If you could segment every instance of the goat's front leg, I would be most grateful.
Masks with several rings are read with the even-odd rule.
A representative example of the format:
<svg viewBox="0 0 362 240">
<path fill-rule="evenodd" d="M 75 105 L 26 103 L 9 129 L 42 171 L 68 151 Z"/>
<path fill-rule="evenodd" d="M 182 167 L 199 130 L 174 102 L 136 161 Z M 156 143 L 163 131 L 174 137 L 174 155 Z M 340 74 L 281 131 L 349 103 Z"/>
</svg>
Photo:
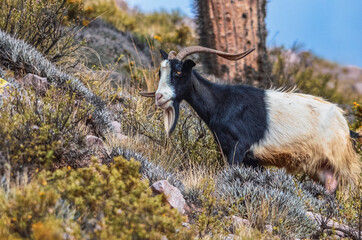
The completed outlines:
<svg viewBox="0 0 362 240">
<path fill-rule="evenodd" d="M 232 165 L 233 164 L 242 164 L 248 167 L 260 167 L 260 165 L 258 161 L 254 156 L 252 152 L 248 151 L 249 147 L 244 144 L 240 144 L 240 142 L 236 142 L 233 147 L 231 147 L 227 155 L 228 159 L 228 163 Z"/>
</svg>

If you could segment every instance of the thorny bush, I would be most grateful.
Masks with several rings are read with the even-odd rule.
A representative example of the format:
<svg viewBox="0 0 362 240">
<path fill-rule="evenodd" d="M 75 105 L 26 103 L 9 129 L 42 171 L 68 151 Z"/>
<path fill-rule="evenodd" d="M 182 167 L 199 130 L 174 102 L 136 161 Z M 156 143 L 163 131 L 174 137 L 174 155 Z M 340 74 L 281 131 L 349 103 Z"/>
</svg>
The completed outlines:
<svg viewBox="0 0 362 240">
<path fill-rule="evenodd" d="M 0 29 L 10 34 L 17 39 L 22 39 L 33 46 L 39 51 L 48 56 L 51 61 L 54 62 L 70 54 L 80 46 L 73 41 L 73 37 L 81 21 L 82 5 L 81 1 L 57 0 L 1 0 L 0 5 Z"/>
<path fill-rule="evenodd" d="M 76 168 L 90 154 L 88 149 L 83 145 L 83 140 L 86 133 L 85 122 L 91 114 L 93 108 L 83 100 L 78 100 L 75 93 L 59 90 L 51 87 L 43 98 L 30 92 L 22 91 L 14 89 L 9 96 L 4 98 L 0 110 L 0 164 L 10 163 L 14 172 L 21 170 L 28 167 L 32 169 L 41 168 L 52 168 L 63 165 L 70 165 Z"/>
</svg>

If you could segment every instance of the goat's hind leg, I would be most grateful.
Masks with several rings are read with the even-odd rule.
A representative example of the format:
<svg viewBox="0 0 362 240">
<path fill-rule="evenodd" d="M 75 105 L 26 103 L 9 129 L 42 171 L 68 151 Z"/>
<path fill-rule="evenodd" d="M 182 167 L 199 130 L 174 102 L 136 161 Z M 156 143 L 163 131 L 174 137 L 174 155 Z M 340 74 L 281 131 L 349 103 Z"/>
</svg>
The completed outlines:
<svg viewBox="0 0 362 240">
<path fill-rule="evenodd" d="M 325 189 L 327 193 L 331 194 L 335 193 L 336 190 L 338 185 L 338 180 L 334 173 L 331 169 L 327 168 L 321 170 L 320 175 L 321 179 L 324 184 Z"/>
</svg>

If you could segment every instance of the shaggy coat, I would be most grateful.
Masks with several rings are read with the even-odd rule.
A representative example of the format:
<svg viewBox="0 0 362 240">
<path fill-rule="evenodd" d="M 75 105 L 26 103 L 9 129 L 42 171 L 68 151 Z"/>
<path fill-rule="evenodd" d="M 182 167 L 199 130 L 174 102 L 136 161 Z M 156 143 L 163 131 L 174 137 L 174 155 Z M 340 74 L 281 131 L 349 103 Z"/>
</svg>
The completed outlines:
<svg viewBox="0 0 362 240">
<path fill-rule="evenodd" d="M 315 180 L 323 182 L 328 191 L 332 192 L 336 189 L 338 181 L 353 183 L 357 183 L 361 169 L 359 158 L 353 148 L 350 136 L 350 131 L 342 110 L 335 105 L 320 98 L 305 94 L 272 90 L 265 90 L 243 85 L 226 85 L 213 83 L 205 79 L 192 69 L 196 64 L 190 60 L 183 62 L 176 59 L 168 60 L 164 55 L 166 59 L 161 63 L 159 87 L 155 94 L 156 100 L 156 105 L 164 109 L 165 125 L 166 130 L 169 136 L 174 129 L 178 120 L 179 104 L 182 100 L 188 102 L 210 129 L 216 140 L 220 145 L 230 164 L 239 163 L 255 166 L 260 165 L 282 167 L 293 173 L 305 173 Z"/>
</svg>

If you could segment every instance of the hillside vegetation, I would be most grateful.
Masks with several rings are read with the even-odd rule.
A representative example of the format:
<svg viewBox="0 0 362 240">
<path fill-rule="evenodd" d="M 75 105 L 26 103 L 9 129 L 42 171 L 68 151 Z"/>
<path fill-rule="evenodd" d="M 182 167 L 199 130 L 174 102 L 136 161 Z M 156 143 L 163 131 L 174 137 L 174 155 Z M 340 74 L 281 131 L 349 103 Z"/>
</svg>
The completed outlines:
<svg viewBox="0 0 362 240">
<path fill-rule="evenodd" d="M 303 238 L 330 239 L 340 236 L 353 239 L 361 238 L 362 206 L 361 186 L 340 188 L 334 196 L 327 194 L 320 185 L 301 175 L 291 175 L 280 169 L 269 168 L 262 170 L 228 165 L 208 128 L 187 104 L 181 104 L 179 121 L 171 140 L 166 137 L 163 127 L 162 111 L 156 108 L 153 100 L 143 98 L 138 94 L 139 90 L 155 90 L 158 82 L 159 48 L 166 50 L 177 49 L 197 43 L 197 35 L 180 12 L 158 12 L 146 14 L 126 6 L 124 2 L 111 0 L 63 0 L 2 0 L 0 4 L 0 239 L 264 239 L 286 239 Z M 341 92 L 334 77 L 317 69 L 323 61 L 306 53 L 293 63 L 289 61 L 283 48 L 271 50 L 273 65 L 273 77 L 280 86 L 297 86 L 302 92 L 318 95 L 348 107 L 354 115 L 349 127 L 356 131 L 362 130 L 362 109 L 360 95 Z M 155 193 L 150 186 L 160 180 L 166 180 L 180 191 L 187 203 L 186 212 L 182 213 L 169 205 L 169 196 Z M 355 148 L 361 154 L 361 147 L 357 142 Z"/>
</svg>

